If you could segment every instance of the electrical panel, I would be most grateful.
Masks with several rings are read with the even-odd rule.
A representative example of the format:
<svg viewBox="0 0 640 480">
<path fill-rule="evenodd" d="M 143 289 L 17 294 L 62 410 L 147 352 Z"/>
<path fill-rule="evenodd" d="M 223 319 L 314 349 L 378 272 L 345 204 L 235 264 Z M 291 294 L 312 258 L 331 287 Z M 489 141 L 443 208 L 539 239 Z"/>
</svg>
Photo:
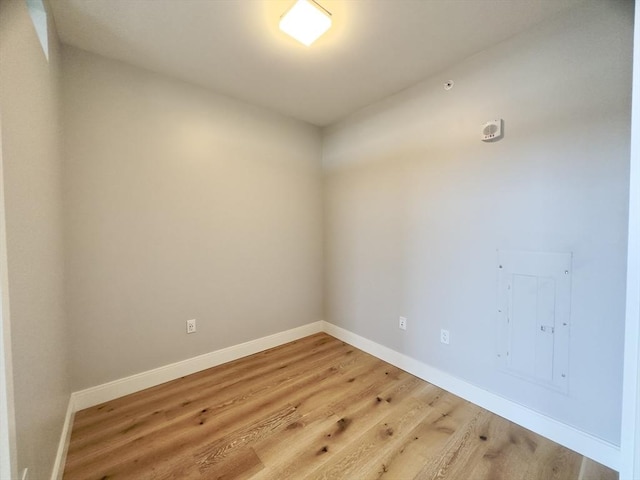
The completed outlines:
<svg viewBox="0 0 640 480">
<path fill-rule="evenodd" d="M 500 250 L 498 254 L 498 303 L 497 307 L 498 337 L 497 357 L 501 366 L 505 371 L 556 390 L 567 392 L 569 372 L 569 349 L 572 258 L 571 253 L 549 253 Z"/>
</svg>

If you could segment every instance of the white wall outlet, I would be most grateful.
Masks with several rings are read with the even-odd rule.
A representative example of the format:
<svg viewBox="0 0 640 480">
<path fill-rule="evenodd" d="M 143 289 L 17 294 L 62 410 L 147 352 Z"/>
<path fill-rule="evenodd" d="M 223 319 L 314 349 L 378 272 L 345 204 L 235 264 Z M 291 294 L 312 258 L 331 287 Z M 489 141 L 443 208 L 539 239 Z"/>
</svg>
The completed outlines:
<svg viewBox="0 0 640 480">
<path fill-rule="evenodd" d="M 448 345 L 450 342 L 450 337 L 449 330 L 443 329 L 441 329 L 440 334 L 440 342 Z"/>
<path fill-rule="evenodd" d="M 406 330 L 407 328 L 407 321 L 406 317 L 399 317 L 399 328 L 403 330 Z"/>
<path fill-rule="evenodd" d="M 190 319 L 192 320 L 187 320 L 186 324 L 186 328 L 187 334 L 195 333 L 196 331 L 196 319 Z"/>
</svg>

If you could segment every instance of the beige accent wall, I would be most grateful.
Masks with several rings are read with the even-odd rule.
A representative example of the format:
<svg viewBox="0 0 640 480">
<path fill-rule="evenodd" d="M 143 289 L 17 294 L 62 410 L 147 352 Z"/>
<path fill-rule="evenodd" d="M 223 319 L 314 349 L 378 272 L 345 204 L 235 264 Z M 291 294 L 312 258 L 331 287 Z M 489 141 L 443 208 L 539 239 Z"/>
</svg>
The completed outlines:
<svg viewBox="0 0 640 480">
<path fill-rule="evenodd" d="M 588 3 L 466 60 L 412 88 L 369 107 L 326 130 L 324 140 L 327 271 L 326 294 L 328 321 L 610 442 L 619 445 L 625 289 L 633 14 L 632 2 L 614 0 Z M 573 253 L 568 393 L 560 393 L 504 371 L 497 358 L 498 326 L 497 303 L 497 249 Z M 481 142 L 481 124 L 496 118 L 504 118 L 504 139 L 494 143 Z M 440 343 L 440 329 L 450 330 L 450 345 Z M 408 317 L 407 332 L 398 329 L 398 316 Z M 447 92 L 443 85 L 453 79 L 454 87 Z"/>
<path fill-rule="evenodd" d="M 63 50 L 63 111 L 64 127 L 67 302 L 71 332 L 71 367 L 75 391 L 322 319 L 322 231 L 321 218 L 320 131 L 316 128 L 185 83 L 65 46 Z M 197 318 L 197 334 L 186 335 L 185 320 Z"/>
<path fill-rule="evenodd" d="M 67 332 L 63 304 L 63 245 L 61 203 L 61 168 L 59 152 L 58 89 L 59 65 L 58 43 L 53 24 L 49 24 L 49 63 L 45 58 L 24 1 L 1 1 L 0 6 L 0 114 L 2 118 L 2 167 L 6 229 L 7 263 L 3 258 L 0 267 L 8 276 L 8 290 L 3 292 L 4 321 L 10 321 L 17 444 L 18 475 L 28 466 L 30 479 L 44 479 L 50 476 L 70 392 L 67 357 Z"/>
</svg>

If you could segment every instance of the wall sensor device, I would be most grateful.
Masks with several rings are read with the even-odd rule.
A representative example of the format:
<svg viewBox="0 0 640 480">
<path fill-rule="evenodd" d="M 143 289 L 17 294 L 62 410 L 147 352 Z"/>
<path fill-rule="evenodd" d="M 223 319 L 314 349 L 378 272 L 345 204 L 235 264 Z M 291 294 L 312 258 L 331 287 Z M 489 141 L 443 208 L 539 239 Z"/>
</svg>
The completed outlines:
<svg viewBox="0 0 640 480">
<path fill-rule="evenodd" d="M 494 141 L 502 138 L 503 134 L 503 119 L 496 119 L 487 122 L 482 126 L 482 130 L 481 139 L 486 142 Z"/>
</svg>

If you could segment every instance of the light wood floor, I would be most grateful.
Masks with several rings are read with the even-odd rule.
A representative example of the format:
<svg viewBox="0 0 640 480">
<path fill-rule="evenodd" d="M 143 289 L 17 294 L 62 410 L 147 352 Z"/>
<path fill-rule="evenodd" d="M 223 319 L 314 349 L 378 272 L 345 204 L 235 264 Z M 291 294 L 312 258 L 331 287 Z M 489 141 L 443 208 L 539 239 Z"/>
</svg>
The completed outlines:
<svg viewBox="0 0 640 480">
<path fill-rule="evenodd" d="M 488 480 L 553 479 L 616 480 L 617 474 L 579 455 L 327 335 L 319 334 L 78 412 L 74 425 L 63 479 L 250 479 L 254 480 L 313 479 L 423 479 Z"/>
</svg>

